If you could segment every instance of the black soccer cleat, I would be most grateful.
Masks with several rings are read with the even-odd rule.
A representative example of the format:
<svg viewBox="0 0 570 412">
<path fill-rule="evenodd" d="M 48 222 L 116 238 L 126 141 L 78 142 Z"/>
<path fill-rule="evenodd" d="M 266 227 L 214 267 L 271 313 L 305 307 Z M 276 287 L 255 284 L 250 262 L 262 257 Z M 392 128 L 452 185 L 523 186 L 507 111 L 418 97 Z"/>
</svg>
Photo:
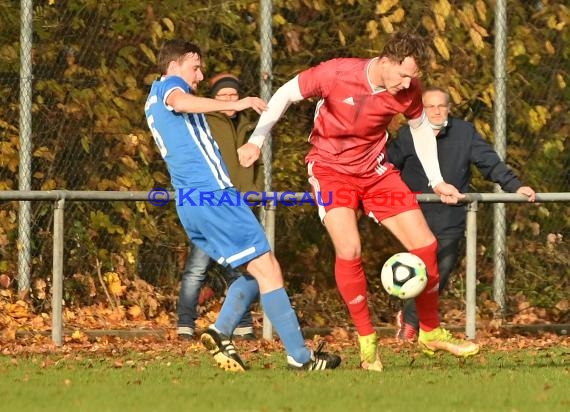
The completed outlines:
<svg viewBox="0 0 570 412">
<path fill-rule="evenodd" d="M 321 342 L 318 347 L 316 351 L 313 352 L 309 361 L 303 364 L 296 362 L 291 356 L 287 356 L 288 367 L 291 369 L 313 371 L 317 370 L 334 369 L 340 365 L 341 359 L 338 355 L 332 354 L 325 352 L 321 352 L 325 342 Z"/>
<path fill-rule="evenodd" d="M 220 368 L 226 371 L 237 372 L 241 372 L 246 370 L 245 365 L 238 354 L 231 339 L 227 336 L 216 331 L 213 329 L 209 328 L 201 335 L 200 339 L 202 343 L 214 358 L 219 368 Z"/>
</svg>

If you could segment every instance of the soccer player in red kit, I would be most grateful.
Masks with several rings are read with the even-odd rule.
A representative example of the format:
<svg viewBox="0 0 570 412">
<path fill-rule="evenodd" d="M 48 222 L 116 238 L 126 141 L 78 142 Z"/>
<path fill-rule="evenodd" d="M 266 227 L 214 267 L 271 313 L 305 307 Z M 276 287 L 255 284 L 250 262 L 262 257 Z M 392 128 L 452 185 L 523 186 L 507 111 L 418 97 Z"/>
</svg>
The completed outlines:
<svg viewBox="0 0 570 412">
<path fill-rule="evenodd" d="M 416 150 L 434 191 L 446 203 L 457 203 L 463 196 L 455 187 L 444 182 L 439 169 L 435 137 L 423 111 L 420 75 L 429 63 L 429 48 L 425 40 L 416 34 L 401 32 L 391 36 L 380 55 L 372 59 L 346 58 L 332 59 L 302 72 L 278 89 L 268 104 L 247 144 L 238 149 L 241 164 L 248 168 L 258 157 L 265 137 L 290 104 L 311 97 L 318 97 L 313 129 L 310 136 L 311 149 L 306 157 L 310 184 L 323 200 L 319 206 L 319 214 L 332 240 L 336 252 L 335 271 L 336 283 L 357 330 L 360 348 L 361 368 L 380 372 L 383 367 L 378 355 L 376 334 L 370 316 L 367 297 L 367 283 L 361 260 L 361 246 L 357 223 L 357 211 L 361 207 L 365 214 L 390 230 L 408 251 L 422 258 L 428 270 L 428 282 L 426 290 L 415 300 L 420 324 L 419 345 L 427 355 L 442 349 L 462 358 L 478 353 L 480 347 L 475 343 L 455 338 L 446 330 L 440 326 L 438 308 L 438 273 L 436 253 L 437 243 L 425 220 L 414 195 L 402 180 L 398 171 L 386 160 L 387 127 L 395 115 L 403 114 L 410 124 Z M 351 199 L 347 203 L 347 192 Z"/>
</svg>

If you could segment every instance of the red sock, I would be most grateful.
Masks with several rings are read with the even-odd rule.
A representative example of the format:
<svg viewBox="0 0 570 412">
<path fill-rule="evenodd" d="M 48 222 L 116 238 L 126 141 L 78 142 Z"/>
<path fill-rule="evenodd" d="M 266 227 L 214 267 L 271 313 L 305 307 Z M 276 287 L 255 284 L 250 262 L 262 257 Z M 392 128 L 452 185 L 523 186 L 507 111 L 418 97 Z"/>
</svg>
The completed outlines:
<svg viewBox="0 0 570 412">
<path fill-rule="evenodd" d="M 335 277 L 338 289 L 348 308 L 351 317 L 360 336 L 370 335 L 374 332 L 368 306 L 367 293 L 367 284 L 360 257 L 353 260 L 344 260 L 337 257 L 335 263 Z"/>
<path fill-rule="evenodd" d="M 428 274 L 428 281 L 425 289 L 415 300 L 417 312 L 421 329 L 425 331 L 430 331 L 440 326 L 438 309 L 439 303 L 439 295 L 438 291 L 439 285 L 439 274 L 437 260 L 437 243 L 435 240 L 432 244 L 418 249 L 409 250 L 409 252 L 416 255 L 422 259 L 426 266 Z"/>
</svg>

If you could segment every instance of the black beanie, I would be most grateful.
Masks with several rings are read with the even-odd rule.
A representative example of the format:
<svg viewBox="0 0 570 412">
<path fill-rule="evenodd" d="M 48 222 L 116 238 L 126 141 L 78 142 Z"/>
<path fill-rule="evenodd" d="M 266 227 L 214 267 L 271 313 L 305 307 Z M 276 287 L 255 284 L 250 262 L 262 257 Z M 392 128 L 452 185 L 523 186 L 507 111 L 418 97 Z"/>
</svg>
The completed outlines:
<svg viewBox="0 0 570 412">
<path fill-rule="evenodd" d="M 209 81 L 210 89 L 210 94 L 213 98 L 220 89 L 227 88 L 232 88 L 240 92 L 240 87 L 241 85 L 239 79 L 233 75 L 228 73 L 222 73 L 215 76 Z"/>
</svg>

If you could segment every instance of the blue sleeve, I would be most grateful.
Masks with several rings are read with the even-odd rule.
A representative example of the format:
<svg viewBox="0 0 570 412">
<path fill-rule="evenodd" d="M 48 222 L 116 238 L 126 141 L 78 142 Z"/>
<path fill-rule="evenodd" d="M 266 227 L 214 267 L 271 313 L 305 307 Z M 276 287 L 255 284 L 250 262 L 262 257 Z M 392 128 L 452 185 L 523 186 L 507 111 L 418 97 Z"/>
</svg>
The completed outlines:
<svg viewBox="0 0 570 412">
<path fill-rule="evenodd" d="M 187 83 L 179 76 L 168 76 L 161 81 L 159 86 L 157 90 L 157 96 L 160 101 L 170 110 L 172 110 L 166 104 L 165 100 L 172 91 L 176 89 L 180 89 L 184 92 L 189 93 L 191 89 Z"/>
</svg>

